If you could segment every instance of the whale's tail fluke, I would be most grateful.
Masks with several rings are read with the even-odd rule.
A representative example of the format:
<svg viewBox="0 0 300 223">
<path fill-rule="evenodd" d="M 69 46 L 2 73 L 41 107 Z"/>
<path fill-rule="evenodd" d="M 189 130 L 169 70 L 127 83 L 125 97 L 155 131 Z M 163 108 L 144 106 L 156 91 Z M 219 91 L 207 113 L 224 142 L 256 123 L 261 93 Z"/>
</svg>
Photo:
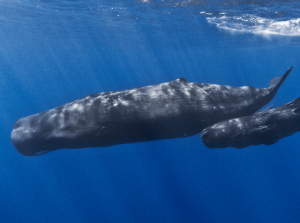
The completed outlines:
<svg viewBox="0 0 300 223">
<path fill-rule="evenodd" d="M 282 84 L 285 80 L 291 71 L 293 67 L 292 65 L 285 73 L 282 77 L 275 77 L 272 79 L 271 80 L 269 86 L 270 89 L 273 89 L 271 90 L 277 92 L 277 91 Z"/>
</svg>

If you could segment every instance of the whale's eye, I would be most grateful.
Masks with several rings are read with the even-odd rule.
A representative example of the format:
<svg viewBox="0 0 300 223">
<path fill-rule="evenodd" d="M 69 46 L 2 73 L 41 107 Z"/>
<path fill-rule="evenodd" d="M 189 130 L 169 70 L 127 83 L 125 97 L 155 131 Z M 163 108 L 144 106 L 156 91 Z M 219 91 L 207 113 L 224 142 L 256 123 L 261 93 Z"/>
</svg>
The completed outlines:
<svg viewBox="0 0 300 223">
<path fill-rule="evenodd" d="M 293 114 L 296 114 L 294 115 L 299 114 L 300 110 L 300 107 L 297 108 L 292 110 Z"/>
</svg>

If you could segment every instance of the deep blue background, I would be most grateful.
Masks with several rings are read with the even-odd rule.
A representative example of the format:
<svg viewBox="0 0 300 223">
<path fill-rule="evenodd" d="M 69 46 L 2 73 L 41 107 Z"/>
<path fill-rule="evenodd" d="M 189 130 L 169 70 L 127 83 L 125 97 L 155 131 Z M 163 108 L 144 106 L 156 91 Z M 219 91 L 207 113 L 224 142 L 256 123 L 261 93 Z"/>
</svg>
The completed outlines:
<svg viewBox="0 0 300 223">
<path fill-rule="evenodd" d="M 0 112 L 1 116 L 0 185 L 0 222 L 7 222 L 158 222 L 300 222 L 300 158 L 299 133 L 281 140 L 275 145 L 250 147 L 240 150 L 230 148 L 211 150 L 204 146 L 199 135 L 181 139 L 155 141 L 102 148 L 94 148 L 74 150 L 61 150 L 35 157 L 25 157 L 17 152 L 10 141 L 10 134 L 14 124 L 19 118 L 44 111 L 94 93 L 132 88 L 161 83 L 184 77 L 189 81 L 242 86 L 267 87 L 273 76 L 280 76 L 293 64 L 294 69 L 272 102 L 277 106 L 287 103 L 299 96 L 300 70 L 300 49 L 297 37 L 268 37 L 243 33 L 228 33 L 207 22 L 205 16 L 199 15 L 199 8 L 187 7 L 180 8 L 127 1 L 24 1 L 15 2 L 3 1 L 0 5 Z"/>
</svg>

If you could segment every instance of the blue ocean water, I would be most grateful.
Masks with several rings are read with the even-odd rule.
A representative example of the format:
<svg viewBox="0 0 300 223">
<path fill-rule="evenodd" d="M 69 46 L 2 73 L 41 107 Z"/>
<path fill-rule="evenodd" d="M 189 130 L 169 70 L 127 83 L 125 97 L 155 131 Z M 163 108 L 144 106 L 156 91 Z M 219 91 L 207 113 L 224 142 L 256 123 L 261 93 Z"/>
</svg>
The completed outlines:
<svg viewBox="0 0 300 223">
<path fill-rule="evenodd" d="M 1 137 L 0 164 L 0 222 L 130 222 L 231 222 L 300 222 L 300 158 L 299 133 L 283 139 L 271 146 L 254 146 L 243 149 L 209 149 L 204 146 L 199 135 L 180 139 L 154 141 L 101 148 L 92 148 L 73 150 L 64 149 L 35 157 L 27 157 L 19 154 L 10 141 L 10 134 L 14 124 L 19 118 L 41 112 L 94 93 L 133 88 L 166 82 L 182 77 L 192 82 L 221 84 L 235 86 L 267 87 L 273 77 L 282 75 L 291 65 L 295 67 L 271 103 L 279 106 L 299 97 L 300 69 L 300 4 L 296 1 L 278 1 L 188 0 L 184 1 L 162 0 L 105 0 L 101 1 L 65 0 L 21 0 L 17 1 L 3 0 L 0 4 L 0 90 Z"/>
</svg>

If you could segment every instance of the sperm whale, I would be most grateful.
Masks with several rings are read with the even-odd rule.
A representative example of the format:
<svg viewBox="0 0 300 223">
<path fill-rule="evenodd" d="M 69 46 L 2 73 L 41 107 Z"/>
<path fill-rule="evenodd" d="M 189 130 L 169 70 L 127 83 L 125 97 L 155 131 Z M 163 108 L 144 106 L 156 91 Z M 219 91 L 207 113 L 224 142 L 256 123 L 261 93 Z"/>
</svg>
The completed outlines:
<svg viewBox="0 0 300 223">
<path fill-rule="evenodd" d="M 202 140 L 207 147 L 212 148 L 224 148 L 228 147 L 239 148 L 243 148 L 254 145 L 261 145 L 259 144 L 271 145 L 275 143 L 280 139 L 292 135 L 300 130 L 300 96 L 293 101 L 279 107 L 258 112 L 252 115 L 223 121 L 208 127 L 202 131 L 201 136 Z"/>
<path fill-rule="evenodd" d="M 268 88 L 255 88 L 250 86 L 236 87 L 222 85 L 188 82 L 184 77 L 170 82 L 127 90 L 115 91 L 94 94 L 41 113 L 19 119 L 15 124 L 11 134 L 11 140 L 16 149 L 22 154 L 28 156 L 34 156 L 60 149 L 67 148 L 71 149 L 93 147 L 104 147 L 127 143 L 133 143 L 154 140 L 178 138 L 191 136 L 199 133 L 206 127 L 225 120 L 244 116 L 251 115 L 269 102 L 276 94 L 279 88 L 291 71 L 292 67 L 281 77 L 276 77 L 271 80 Z"/>
</svg>

